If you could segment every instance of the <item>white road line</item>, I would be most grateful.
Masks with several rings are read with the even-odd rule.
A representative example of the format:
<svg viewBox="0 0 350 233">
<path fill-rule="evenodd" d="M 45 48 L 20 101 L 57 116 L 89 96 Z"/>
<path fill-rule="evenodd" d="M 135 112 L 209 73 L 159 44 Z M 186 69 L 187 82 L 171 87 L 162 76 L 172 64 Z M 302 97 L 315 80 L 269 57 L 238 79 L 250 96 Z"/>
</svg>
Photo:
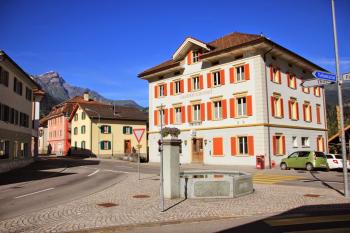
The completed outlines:
<svg viewBox="0 0 350 233">
<path fill-rule="evenodd" d="M 106 169 L 102 170 L 105 171 L 117 173 L 123 173 L 128 174 L 129 172 L 122 171 L 118 171 Z"/>
<path fill-rule="evenodd" d="M 43 192 L 55 189 L 53 188 L 54 187 L 42 190 L 27 194 L 15 197 L 15 199 L 16 199 L 28 196 Z"/>
<path fill-rule="evenodd" d="M 118 165 L 113 167 L 126 168 L 134 168 L 131 166 L 124 166 L 120 165 L 119 167 Z"/>
<path fill-rule="evenodd" d="M 100 170 L 101 169 L 97 169 L 97 170 L 87 176 L 89 177 L 99 172 Z"/>
</svg>

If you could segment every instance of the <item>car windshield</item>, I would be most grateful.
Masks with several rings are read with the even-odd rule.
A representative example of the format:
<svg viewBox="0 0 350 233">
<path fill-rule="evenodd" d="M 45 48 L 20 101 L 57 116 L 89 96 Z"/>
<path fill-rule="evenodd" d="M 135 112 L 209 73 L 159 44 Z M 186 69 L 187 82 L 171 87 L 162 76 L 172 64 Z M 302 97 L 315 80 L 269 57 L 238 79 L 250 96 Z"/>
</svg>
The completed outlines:
<svg viewBox="0 0 350 233">
<path fill-rule="evenodd" d="M 338 154 L 336 154 L 335 157 L 337 159 L 342 159 L 342 156 Z"/>
<path fill-rule="evenodd" d="M 327 158 L 329 159 L 333 159 L 333 156 L 329 154 L 327 154 Z"/>
<path fill-rule="evenodd" d="M 326 157 L 324 153 L 322 152 L 315 152 L 316 157 L 322 157 L 322 158 Z"/>
</svg>

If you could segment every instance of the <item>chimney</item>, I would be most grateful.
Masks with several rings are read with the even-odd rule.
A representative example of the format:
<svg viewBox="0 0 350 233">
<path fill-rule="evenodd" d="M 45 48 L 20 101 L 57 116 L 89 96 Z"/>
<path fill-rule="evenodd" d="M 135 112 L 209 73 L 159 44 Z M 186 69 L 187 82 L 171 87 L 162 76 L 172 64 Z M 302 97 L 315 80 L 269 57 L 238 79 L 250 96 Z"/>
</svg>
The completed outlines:
<svg viewBox="0 0 350 233">
<path fill-rule="evenodd" d="M 83 96 L 84 100 L 85 101 L 89 101 L 90 97 L 89 99 L 89 93 L 88 92 L 84 92 Z"/>
</svg>

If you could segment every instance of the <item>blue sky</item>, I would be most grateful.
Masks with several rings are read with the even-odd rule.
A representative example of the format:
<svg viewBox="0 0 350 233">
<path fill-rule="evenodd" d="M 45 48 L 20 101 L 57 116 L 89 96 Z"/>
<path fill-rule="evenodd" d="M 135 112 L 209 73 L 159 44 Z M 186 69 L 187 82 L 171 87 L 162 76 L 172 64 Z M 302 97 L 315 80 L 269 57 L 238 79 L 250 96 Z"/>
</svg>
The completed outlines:
<svg viewBox="0 0 350 233">
<path fill-rule="evenodd" d="M 203 1 L 174 1 L 130 0 L 126 1 L 90 0 L 62 0 L 58 1 L 48 0 L 43 1 L 7 0 L 0 0 L 1 19 L 0 49 L 4 50 L 26 71 L 31 74 L 41 74 L 51 70 L 58 71 L 66 81 L 74 85 L 90 88 L 111 99 L 133 99 L 141 105 L 148 106 L 148 83 L 137 78 L 137 74 L 145 69 L 158 64 L 170 57 L 187 35 L 209 42 L 233 31 L 258 34 L 262 33 L 270 39 L 331 71 L 335 71 L 334 60 L 334 45 L 333 41 L 330 0 L 285 0 Z M 350 72 L 350 0 L 336 0 L 337 26 L 342 72 Z"/>
</svg>

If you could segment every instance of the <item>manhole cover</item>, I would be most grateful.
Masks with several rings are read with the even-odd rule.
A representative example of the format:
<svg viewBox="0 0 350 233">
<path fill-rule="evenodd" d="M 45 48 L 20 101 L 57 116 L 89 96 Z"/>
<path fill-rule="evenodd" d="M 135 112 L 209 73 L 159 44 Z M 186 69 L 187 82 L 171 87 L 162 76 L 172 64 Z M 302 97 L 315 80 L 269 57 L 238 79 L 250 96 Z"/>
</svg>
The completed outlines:
<svg viewBox="0 0 350 233">
<path fill-rule="evenodd" d="M 133 198 L 148 198 L 151 196 L 143 194 L 138 194 L 140 195 L 134 195 Z"/>
<path fill-rule="evenodd" d="M 105 208 L 111 207 L 118 206 L 118 204 L 112 203 L 101 203 L 96 205 L 104 207 L 107 207 Z"/>
<path fill-rule="evenodd" d="M 304 197 L 311 197 L 315 198 L 320 197 L 320 195 L 314 194 L 305 194 Z"/>
</svg>

